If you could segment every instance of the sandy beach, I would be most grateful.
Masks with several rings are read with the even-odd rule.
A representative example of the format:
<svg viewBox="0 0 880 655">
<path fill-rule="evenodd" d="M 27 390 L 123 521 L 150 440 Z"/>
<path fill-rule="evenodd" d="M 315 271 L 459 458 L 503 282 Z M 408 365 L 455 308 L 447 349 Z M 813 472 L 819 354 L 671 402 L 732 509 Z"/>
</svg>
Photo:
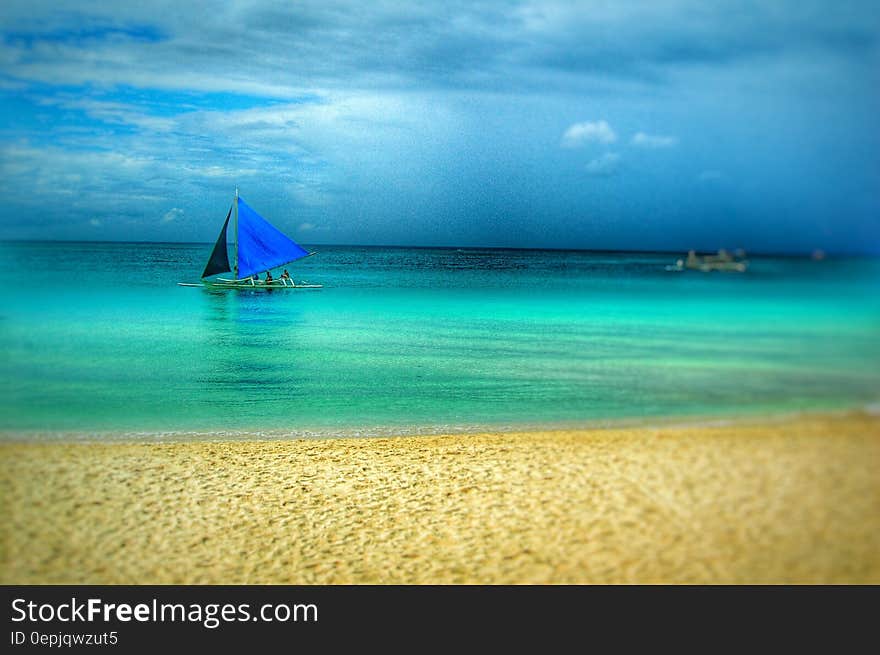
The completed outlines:
<svg viewBox="0 0 880 655">
<path fill-rule="evenodd" d="M 160 443 L 6 443 L 2 445 L 2 583 L 185 583 L 880 583 L 880 416 L 854 415 L 751 420 L 728 424 L 373 439 Z"/>
</svg>

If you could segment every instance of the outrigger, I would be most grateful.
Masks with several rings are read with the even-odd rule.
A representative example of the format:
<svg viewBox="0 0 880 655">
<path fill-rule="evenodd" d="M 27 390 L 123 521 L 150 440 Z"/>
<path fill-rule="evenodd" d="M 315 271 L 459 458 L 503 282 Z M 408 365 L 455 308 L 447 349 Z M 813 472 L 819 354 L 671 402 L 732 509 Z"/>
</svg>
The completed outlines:
<svg viewBox="0 0 880 655">
<path fill-rule="evenodd" d="M 214 288 L 267 289 L 320 289 L 324 285 L 304 283 L 295 283 L 291 278 L 284 276 L 266 281 L 258 278 L 260 274 L 315 254 L 306 250 L 277 229 L 245 203 L 236 189 L 234 202 L 229 211 L 203 273 L 201 284 L 177 283 L 181 286 L 206 286 Z M 233 231 L 234 237 L 232 266 L 229 259 L 227 236 L 230 218 L 233 218 Z M 231 271 L 233 278 L 215 277 Z"/>
</svg>

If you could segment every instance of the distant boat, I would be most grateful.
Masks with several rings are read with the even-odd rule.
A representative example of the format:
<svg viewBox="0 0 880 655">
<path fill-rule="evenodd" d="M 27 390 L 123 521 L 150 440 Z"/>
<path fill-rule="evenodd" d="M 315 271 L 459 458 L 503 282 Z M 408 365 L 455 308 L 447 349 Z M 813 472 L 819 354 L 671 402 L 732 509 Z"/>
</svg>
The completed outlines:
<svg viewBox="0 0 880 655">
<path fill-rule="evenodd" d="M 727 251 L 722 249 L 718 251 L 718 255 L 710 255 L 700 256 L 696 254 L 694 250 L 689 251 L 687 259 L 679 259 L 674 266 L 668 266 L 666 270 L 681 271 L 686 269 L 697 270 L 704 272 L 711 272 L 715 271 L 730 272 L 745 272 L 748 267 L 748 261 L 744 259 L 745 255 L 744 251 L 737 251 L 736 257 L 730 255 Z"/>
<path fill-rule="evenodd" d="M 314 254 L 309 252 L 277 229 L 245 203 L 236 190 L 235 199 L 229 211 L 203 273 L 201 284 L 177 283 L 181 286 L 206 286 L 224 288 L 263 289 L 322 289 L 322 285 L 302 283 L 296 284 L 291 278 L 281 276 L 270 281 L 259 279 L 259 275 Z M 230 218 L 233 218 L 233 256 L 231 265 L 228 250 L 228 230 Z M 234 278 L 213 277 L 231 272 Z"/>
</svg>

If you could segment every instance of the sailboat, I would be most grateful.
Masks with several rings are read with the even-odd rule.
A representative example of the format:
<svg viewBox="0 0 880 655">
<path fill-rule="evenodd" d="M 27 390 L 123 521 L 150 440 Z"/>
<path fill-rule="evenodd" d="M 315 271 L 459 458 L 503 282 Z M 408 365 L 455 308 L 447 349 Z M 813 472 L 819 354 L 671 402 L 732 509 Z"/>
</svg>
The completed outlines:
<svg viewBox="0 0 880 655">
<path fill-rule="evenodd" d="M 667 266 L 665 270 L 676 271 L 682 271 L 686 269 L 698 270 L 704 272 L 722 271 L 727 272 L 746 272 L 749 263 L 745 258 L 745 252 L 739 249 L 734 257 L 727 251 L 721 248 L 716 255 L 710 255 L 698 256 L 694 250 L 690 250 L 686 259 L 679 259 L 674 266 Z"/>
<path fill-rule="evenodd" d="M 201 284 L 177 283 L 181 286 L 201 286 L 250 289 L 260 288 L 281 289 L 322 289 L 322 285 L 293 282 L 291 278 L 282 276 L 269 281 L 259 279 L 260 274 L 315 254 L 306 250 L 272 225 L 243 201 L 236 188 L 234 203 L 230 208 L 203 273 Z M 233 258 L 230 264 L 228 249 L 228 230 L 231 217 L 233 221 Z M 225 273 L 232 273 L 234 277 L 216 277 Z"/>
</svg>

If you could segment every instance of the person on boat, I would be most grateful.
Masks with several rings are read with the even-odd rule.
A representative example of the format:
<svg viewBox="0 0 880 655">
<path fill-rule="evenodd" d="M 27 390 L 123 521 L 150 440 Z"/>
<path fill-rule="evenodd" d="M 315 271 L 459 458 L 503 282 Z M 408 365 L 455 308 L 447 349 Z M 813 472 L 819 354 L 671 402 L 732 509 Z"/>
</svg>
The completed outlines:
<svg viewBox="0 0 880 655">
<path fill-rule="evenodd" d="M 290 277 L 289 273 L 287 269 L 284 269 L 282 275 L 281 273 L 280 279 L 290 279 Z"/>
<path fill-rule="evenodd" d="M 272 283 L 274 281 L 272 276 L 271 271 L 267 271 L 266 274 L 265 283 L 268 284 Z"/>
</svg>

